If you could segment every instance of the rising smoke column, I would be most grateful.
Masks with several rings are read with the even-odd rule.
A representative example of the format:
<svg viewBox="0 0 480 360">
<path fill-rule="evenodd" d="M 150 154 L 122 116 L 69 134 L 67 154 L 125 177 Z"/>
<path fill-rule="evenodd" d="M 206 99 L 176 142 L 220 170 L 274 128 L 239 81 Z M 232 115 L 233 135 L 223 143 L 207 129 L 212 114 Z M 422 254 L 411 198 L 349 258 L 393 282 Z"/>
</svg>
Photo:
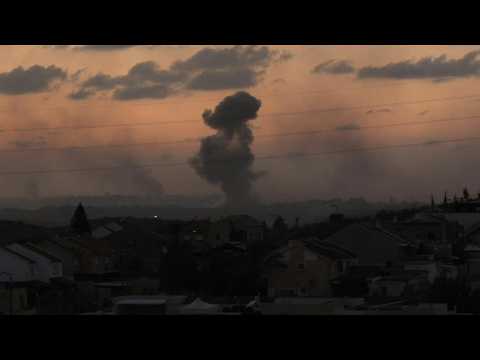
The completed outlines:
<svg viewBox="0 0 480 360">
<path fill-rule="evenodd" d="M 256 119 L 262 102 L 246 92 L 239 92 L 226 98 L 218 104 L 214 111 L 208 110 L 204 112 L 203 117 L 205 124 L 211 128 L 217 130 L 216 134 L 202 139 L 200 149 L 197 155 L 191 159 L 191 164 L 199 176 L 203 178 L 213 185 L 220 185 L 226 197 L 226 206 L 238 208 L 254 204 L 257 200 L 252 188 L 253 182 L 261 175 L 252 171 L 252 166 L 255 158 L 251 150 L 251 145 L 254 139 L 253 133 L 249 126 L 249 121 Z"/>
</svg>

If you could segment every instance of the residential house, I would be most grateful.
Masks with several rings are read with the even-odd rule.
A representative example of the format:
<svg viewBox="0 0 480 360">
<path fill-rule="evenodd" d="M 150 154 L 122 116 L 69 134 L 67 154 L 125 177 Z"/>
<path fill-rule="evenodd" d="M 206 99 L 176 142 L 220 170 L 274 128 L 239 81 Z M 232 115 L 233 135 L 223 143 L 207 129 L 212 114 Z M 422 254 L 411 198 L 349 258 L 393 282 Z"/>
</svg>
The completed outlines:
<svg viewBox="0 0 480 360">
<path fill-rule="evenodd" d="M 348 270 L 339 276 L 331 280 L 330 283 L 333 292 L 333 296 L 340 297 L 362 297 L 368 295 L 369 290 L 369 286 L 372 280 L 386 274 L 385 266 L 375 265 L 353 265 L 348 268 Z"/>
<path fill-rule="evenodd" d="M 408 271 L 406 270 L 396 274 L 379 277 L 371 282 L 369 292 L 369 296 L 373 298 L 408 298 L 410 299 L 425 295 L 427 290 L 429 289 L 429 284 L 427 274 L 423 271 L 412 270 Z"/>
<path fill-rule="evenodd" d="M 112 268 L 123 273 L 137 273 L 150 274 L 159 272 L 160 261 L 163 254 L 164 247 L 167 242 L 164 237 L 149 229 L 141 223 L 137 223 L 134 219 L 127 219 L 120 222 L 110 222 L 94 229 L 92 242 L 85 241 L 84 245 L 101 247 L 106 253 L 110 255 L 112 263 L 110 264 Z"/>
<path fill-rule="evenodd" d="M 436 217 L 441 217 L 445 219 L 450 222 L 457 222 L 463 228 L 464 232 L 468 231 L 474 226 L 480 222 L 480 213 L 468 212 L 443 212 L 445 213 L 435 214 Z"/>
<path fill-rule="evenodd" d="M 178 239 L 184 242 L 188 242 L 192 247 L 193 252 L 197 255 L 201 255 L 208 251 L 210 247 L 208 240 L 210 229 L 212 225 L 210 221 L 201 221 L 193 220 L 195 221 L 190 221 L 182 225 L 179 230 Z"/>
<path fill-rule="evenodd" d="M 249 244 L 253 242 L 262 241 L 264 237 L 264 232 L 265 230 L 263 224 L 252 217 L 245 215 L 237 215 L 235 216 L 229 216 L 221 219 L 215 222 L 211 225 L 207 240 L 210 245 L 214 247 L 222 245 L 227 242 L 241 242 L 245 244 Z"/>
<path fill-rule="evenodd" d="M 91 237 L 83 236 L 81 237 L 77 237 L 69 238 L 66 242 L 64 239 L 63 243 L 68 243 L 76 250 L 79 255 L 79 274 L 103 274 L 113 272 L 113 262 L 111 249 L 102 241 L 92 241 Z"/>
<path fill-rule="evenodd" d="M 467 229 L 464 234 L 464 239 L 466 244 L 471 244 L 480 245 L 480 222 L 474 224 Z"/>
<path fill-rule="evenodd" d="M 313 238 L 290 240 L 288 245 L 275 251 L 266 258 L 265 263 L 266 269 L 264 275 L 269 296 L 330 296 L 331 292 L 330 280 L 337 277 L 348 269 L 348 267 L 357 262 L 355 254 L 339 246 Z"/>
<path fill-rule="evenodd" d="M 101 242 L 92 241 L 93 239 L 88 235 L 79 236 L 63 235 L 58 235 L 46 241 L 42 241 L 34 245 L 39 248 L 43 249 L 63 261 L 63 272 L 65 277 L 71 277 L 72 272 L 74 277 L 79 274 L 101 274 L 111 272 L 111 255 L 107 248 L 105 248 Z"/>
<path fill-rule="evenodd" d="M 403 238 L 384 229 L 382 227 L 371 225 L 367 223 L 355 223 L 346 227 L 323 240 L 329 243 L 343 248 L 356 255 L 359 265 L 375 265 L 384 266 L 387 262 L 396 263 L 400 261 L 400 245 L 406 241 Z"/>
<path fill-rule="evenodd" d="M 14 282 L 25 282 L 34 281 L 36 274 L 36 261 L 14 250 L 4 246 L 0 246 L 0 273 L 5 274 L 11 275 L 12 279 L 7 279 L 8 281 L 12 280 Z"/>
<path fill-rule="evenodd" d="M 44 240 L 49 239 L 51 236 L 48 230 L 42 227 L 26 224 L 20 222 L 6 221 L 0 221 L 0 245 L 7 245 L 13 243 L 20 243 L 31 242 L 33 243 Z"/>
<path fill-rule="evenodd" d="M 472 244 L 470 244 L 465 247 L 464 252 L 465 263 L 466 267 L 466 272 L 470 275 L 468 276 L 473 276 L 480 275 L 480 246 Z"/>
<path fill-rule="evenodd" d="M 58 258 L 61 259 L 63 266 L 63 276 L 73 280 L 75 274 L 80 272 L 80 256 L 77 251 L 74 247 L 67 244 L 63 243 L 57 239 L 48 239 L 35 244 L 38 247 L 44 250 Z"/>
<path fill-rule="evenodd" d="M 404 263 L 404 270 L 408 271 L 413 270 L 422 271 L 425 273 L 430 284 L 433 284 L 436 278 L 439 276 L 440 272 L 439 265 L 436 261 L 432 260 L 411 260 Z"/>
<path fill-rule="evenodd" d="M 8 249 L 13 251 L 33 260 L 35 262 L 36 268 L 35 279 L 49 284 L 52 278 L 58 278 L 63 276 L 63 265 L 61 260 L 46 251 L 28 243 L 22 244 L 14 243 L 6 246 Z"/>
<path fill-rule="evenodd" d="M 24 313 L 34 307 L 35 288 L 35 281 L 37 278 L 37 264 L 35 260 L 31 258 L 4 246 L 0 246 L 0 313 L 6 314 L 11 312 L 14 314 Z"/>
<path fill-rule="evenodd" d="M 386 229 L 400 236 L 410 243 L 422 248 L 429 247 L 431 252 L 443 256 L 450 256 L 452 253 L 452 247 L 462 235 L 463 231 L 463 227 L 457 220 L 451 220 L 440 214 L 421 213 L 415 215 L 413 218 L 405 221 L 382 222 L 381 226 Z"/>
</svg>

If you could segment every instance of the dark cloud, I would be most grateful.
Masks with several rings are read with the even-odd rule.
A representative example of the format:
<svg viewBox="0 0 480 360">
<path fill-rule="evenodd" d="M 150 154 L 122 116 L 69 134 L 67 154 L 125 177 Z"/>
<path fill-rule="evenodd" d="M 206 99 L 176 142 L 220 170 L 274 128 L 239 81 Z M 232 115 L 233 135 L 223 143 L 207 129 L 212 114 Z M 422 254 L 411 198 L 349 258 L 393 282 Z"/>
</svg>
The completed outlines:
<svg viewBox="0 0 480 360">
<path fill-rule="evenodd" d="M 95 91 L 86 89 L 85 88 L 81 88 L 81 89 L 71 92 L 68 97 L 73 100 L 84 100 L 89 98 L 95 95 Z"/>
<path fill-rule="evenodd" d="M 130 69 L 126 75 L 120 76 L 113 76 L 100 73 L 84 81 L 69 97 L 74 100 L 79 100 L 87 98 L 98 92 L 109 91 L 113 90 L 113 98 L 117 100 L 160 99 L 167 97 L 182 89 L 197 90 L 213 90 L 244 89 L 257 85 L 261 80 L 268 66 L 274 63 L 285 61 L 291 57 L 290 53 L 272 50 L 265 46 L 236 46 L 229 48 L 206 48 L 199 51 L 186 60 L 174 62 L 168 69 L 162 69 L 153 61 L 144 62 L 137 64 Z"/>
<path fill-rule="evenodd" d="M 189 89 L 198 90 L 222 90 L 229 89 L 248 88 L 257 85 L 259 73 L 249 68 L 242 68 L 244 69 L 224 70 L 207 70 L 194 77 L 187 86 Z"/>
<path fill-rule="evenodd" d="M 137 47 L 140 45 L 48 45 L 47 48 L 55 49 L 60 50 L 65 50 L 86 51 L 112 51 L 123 50 L 135 47 Z"/>
<path fill-rule="evenodd" d="M 313 73 L 318 74 L 328 74 L 339 75 L 350 74 L 355 72 L 355 68 L 349 61 L 345 60 L 330 60 L 316 66 L 312 71 Z"/>
<path fill-rule="evenodd" d="M 134 85 L 121 88 L 115 90 L 112 97 L 116 100 L 126 101 L 127 100 L 150 99 L 163 99 L 167 97 L 173 93 L 173 90 L 166 86 L 162 85 L 138 86 Z"/>
<path fill-rule="evenodd" d="M 405 79 L 432 79 L 438 81 L 444 81 L 453 78 L 476 76 L 480 75 L 480 60 L 476 60 L 480 54 L 479 50 L 468 53 L 460 59 L 448 59 L 446 55 L 442 55 L 437 57 L 426 57 L 417 61 L 417 62 L 410 60 L 393 63 L 378 67 L 370 66 L 359 69 L 357 76 L 362 79 L 369 78 L 382 78 Z"/>
<path fill-rule="evenodd" d="M 70 81 L 75 82 L 77 82 L 80 78 L 80 77 L 86 70 L 86 68 L 84 68 L 77 71 L 70 76 Z"/>
<path fill-rule="evenodd" d="M 125 50 L 133 48 L 138 48 L 140 47 L 149 49 L 160 48 L 181 48 L 188 47 L 188 45 L 48 45 L 44 48 L 48 48 L 58 50 L 86 51 L 95 52 L 108 52 Z"/>
<path fill-rule="evenodd" d="M 350 123 L 350 124 L 341 125 L 336 127 L 336 130 L 339 131 L 351 131 L 360 129 L 360 127 L 358 124 L 354 123 Z"/>
<path fill-rule="evenodd" d="M 187 78 L 187 74 L 183 72 L 171 70 L 161 70 L 155 62 L 151 61 L 141 63 L 137 64 L 131 68 L 126 76 L 119 79 L 119 81 L 125 84 L 137 84 L 141 82 L 149 82 L 166 84 L 170 84 L 182 81 Z"/>
<path fill-rule="evenodd" d="M 137 47 L 140 45 L 85 45 L 75 48 L 81 51 L 112 51 L 123 50 L 135 47 Z"/>
<path fill-rule="evenodd" d="M 283 61 L 289 58 L 289 53 L 270 50 L 267 46 L 234 46 L 234 47 L 222 49 L 210 48 L 206 48 L 199 51 L 187 60 L 175 62 L 172 66 L 172 70 L 185 71 L 190 72 L 195 71 L 210 70 L 233 69 L 249 67 L 251 68 L 266 67 L 271 63 L 277 61 Z"/>
<path fill-rule="evenodd" d="M 118 85 L 122 83 L 122 77 L 114 77 L 101 73 L 100 73 L 88 79 L 82 84 L 82 88 L 86 89 L 97 90 L 110 90 L 114 88 Z"/>
<path fill-rule="evenodd" d="M 53 65 L 46 67 L 39 65 L 34 65 L 27 69 L 22 67 L 18 67 L 8 72 L 0 73 L 0 93 L 10 95 L 18 95 L 42 92 L 50 90 L 53 84 L 57 81 L 65 80 L 67 77 L 67 73 L 62 69 Z"/>
<path fill-rule="evenodd" d="M 199 175 L 210 183 L 216 185 L 220 185 L 226 196 L 226 205 L 236 208 L 242 208 L 256 202 L 256 198 L 253 192 L 253 183 L 261 174 L 253 172 L 252 168 L 255 158 L 251 149 L 254 138 L 253 133 L 249 126 L 249 121 L 255 119 L 261 106 L 261 102 L 246 92 L 240 92 L 226 98 L 213 110 L 204 111 L 203 119 L 210 128 L 217 130 L 216 134 L 202 139 L 199 152 L 191 161 L 191 165 Z"/>
</svg>

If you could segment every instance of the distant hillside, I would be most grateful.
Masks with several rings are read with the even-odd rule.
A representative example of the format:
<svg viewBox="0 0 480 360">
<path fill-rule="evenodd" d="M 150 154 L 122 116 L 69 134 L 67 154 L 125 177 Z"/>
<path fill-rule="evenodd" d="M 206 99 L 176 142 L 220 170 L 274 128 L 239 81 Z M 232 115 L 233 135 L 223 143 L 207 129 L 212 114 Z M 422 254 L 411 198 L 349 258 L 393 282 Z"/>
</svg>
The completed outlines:
<svg viewBox="0 0 480 360">
<path fill-rule="evenodd" d="M 362 199 L 343 200 L 335 199 L 326 201 L 322 200 L 315 200 L 304 202 L 273 204 L 254 207 L 241 211 L 268 223 L 278 216 L 284 217 L 288 223 L 293 224 L 296 218 L 300 219 L 301 223 L 309 223 L 326 219 L 332 213 L 339 212 L 349 217 L 358 217 L 371 216 L 382 210 L 393 210 L 417 206 L 420 204 L 404 203 L 370 203 Z M 130 217 L 143 218 L 156 217 L 164 219 L 170 219 L 189 220 L 195 218 L 216 218 L 238 212 L 231 212 L 219 207 L 156 206 L 90 206 L 89 203 L 84 203 L 89 219 L 112 217 Z M 20 221 L 31 224 L 51 227 L 67 225 L 75 209 L 75 204 L 65 206 L 51 206 L 33 210 L 17 209 L 12 208 L 0 210 L 0 220 Z"/>
</svg>

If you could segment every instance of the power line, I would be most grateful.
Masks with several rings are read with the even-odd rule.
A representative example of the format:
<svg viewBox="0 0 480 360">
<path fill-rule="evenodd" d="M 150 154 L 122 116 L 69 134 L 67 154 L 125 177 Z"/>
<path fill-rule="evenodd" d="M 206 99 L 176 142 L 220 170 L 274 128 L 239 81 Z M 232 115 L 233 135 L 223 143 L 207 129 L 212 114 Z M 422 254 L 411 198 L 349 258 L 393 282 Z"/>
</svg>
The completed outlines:
<svg viewBox="0 0 480 360">
<path fill-rule="evenodd" d="M 314 109 L 299 111 L 260 114 L 257 118 L 272 117 L 293 116 L 305 114 L 323 113 L 330 112 L 338 112 L 365 109 L 369 109 L 388 106 L 391 107 L 428 103 L 465 100 L 475 98 L 479 98 L 480 94 L 455 97 L 449 97 L 429 99 L 413 101 L 397 102 L 378 104 L 363 105 L 347 107 L 327 108 Z M 161 125 L 172 125 L 188 123 L 198 123 L 198 120 L 181 120 L 177 121 L 155 121 L 143 123 L 131 124 L 127 123 L 109 124 L 78 126 L 66 126 L 54 127 L 32 128 L 0 129 L 0 133 L 11 132 L 29 132 L 44 131 L 67 130 L 75 130 L 120 127 L 128 127 L 132 128 L 144 126 Z"/>
<path fill-rule="evenodd" d="M 156 121 L 140 123 L 132 124 L 127 123 L 107 124 L 97 125 L 75 126 L 46 127 L 38 128 L 28 128 L 6 129 L 0 129 L 0 133 L 5 132 L 26 132 L 47 131 L 70 130 L 77 130 L 92 129 L 105 128 L 128 127 L 137 127 L 157 125 L 162 125 L 179 124 L 186 123 L 199 122 L 196 120 L 185 120 L 183 121 Z"/>
<path fill-rule="evenodd" d="M 313 153 L 308 153 L 272 155 L 258 156 L 255 160 L 274 160 L 300 158 L 308 158 L 350 153 L 369 152 L 382 150 L 406 148 L 424 146 L 432 144 L 445 144 L 480 140 L 480 137 L 469 137 L 469 138 L 447 139 L 449 140 L 436 141 L 433 143 L 427 142 L 391 145 L 384 145 L 372 147 L 361 147 L 321 152 Z M 89 168 L 54 169 L 49 169 L 33 171 L 22 171 L 0 172 L 0 176 L 25 175 L 58 174 L 56 173 L 73 173 L 86 172 L 105 171 L 149 168 L 162 167 L 188 166 L 190 164 L 187 160 L 183 162 L 161 163 L 153 163 L 140 165 L 128 166 L 95 167 Z M 228 160 L 218 160 L 217 163 L 228 163 Z"/>
<path fill-rule="evenodd" d="M 433 120 L 416 121 L 388 124 L 382 125 L 364 126 L 342 129 L 342 126 L 338 127 L 325 129 L 314 129 L 306 131 L 296 132 L 282 133 L 264 134 L 256 135 L 256 138 L 271 138 L 297 136 L 311 136 L 334 132 L 350 132 L 389 128 L 396 127 L 403 127 L 439 123 L 472 120 L 480 120 L 480 115 L 472 115 L 472 116 L 448 118 Z M 187 140 L 165 141 L 157 141 L 133 143 L 115 144 L 107 144 L 91 145 L 64 147 L 46 147 L 15 149 L 0 149 L 0 153 L 19 153 L 45 151 L 73 151 L 94 149 L 131 147 L 144 146 L 167 145 L 175 145 L 189 143 L 197 143 L 201 141 L 200 139 L 185 139 Z"/>
<path fill-rule="evenodd" d="M 390 107 L 410 105 L 417 104 L 447 101 L 455 101 L 476 98 L 480 97 L 480 94 L 476 95 L 469 95 L 457 97 L 450 97 L 429 99 L 414 101 L 397 102 L 387 103 L 372 105 L 363 105 L 347 107 L 328 108 L 320 109 L 314 109 L 302 111 L 292 112 L 278 113 L 266 114 L 262 115 L 263 117 L 268 116 L 290 116 L 293 114 L 297 115 L 300 114 L 316 113 L 331 112 L 348 111 L 353 110 L 368 109 L 382 107 Z"/>
</svg>

